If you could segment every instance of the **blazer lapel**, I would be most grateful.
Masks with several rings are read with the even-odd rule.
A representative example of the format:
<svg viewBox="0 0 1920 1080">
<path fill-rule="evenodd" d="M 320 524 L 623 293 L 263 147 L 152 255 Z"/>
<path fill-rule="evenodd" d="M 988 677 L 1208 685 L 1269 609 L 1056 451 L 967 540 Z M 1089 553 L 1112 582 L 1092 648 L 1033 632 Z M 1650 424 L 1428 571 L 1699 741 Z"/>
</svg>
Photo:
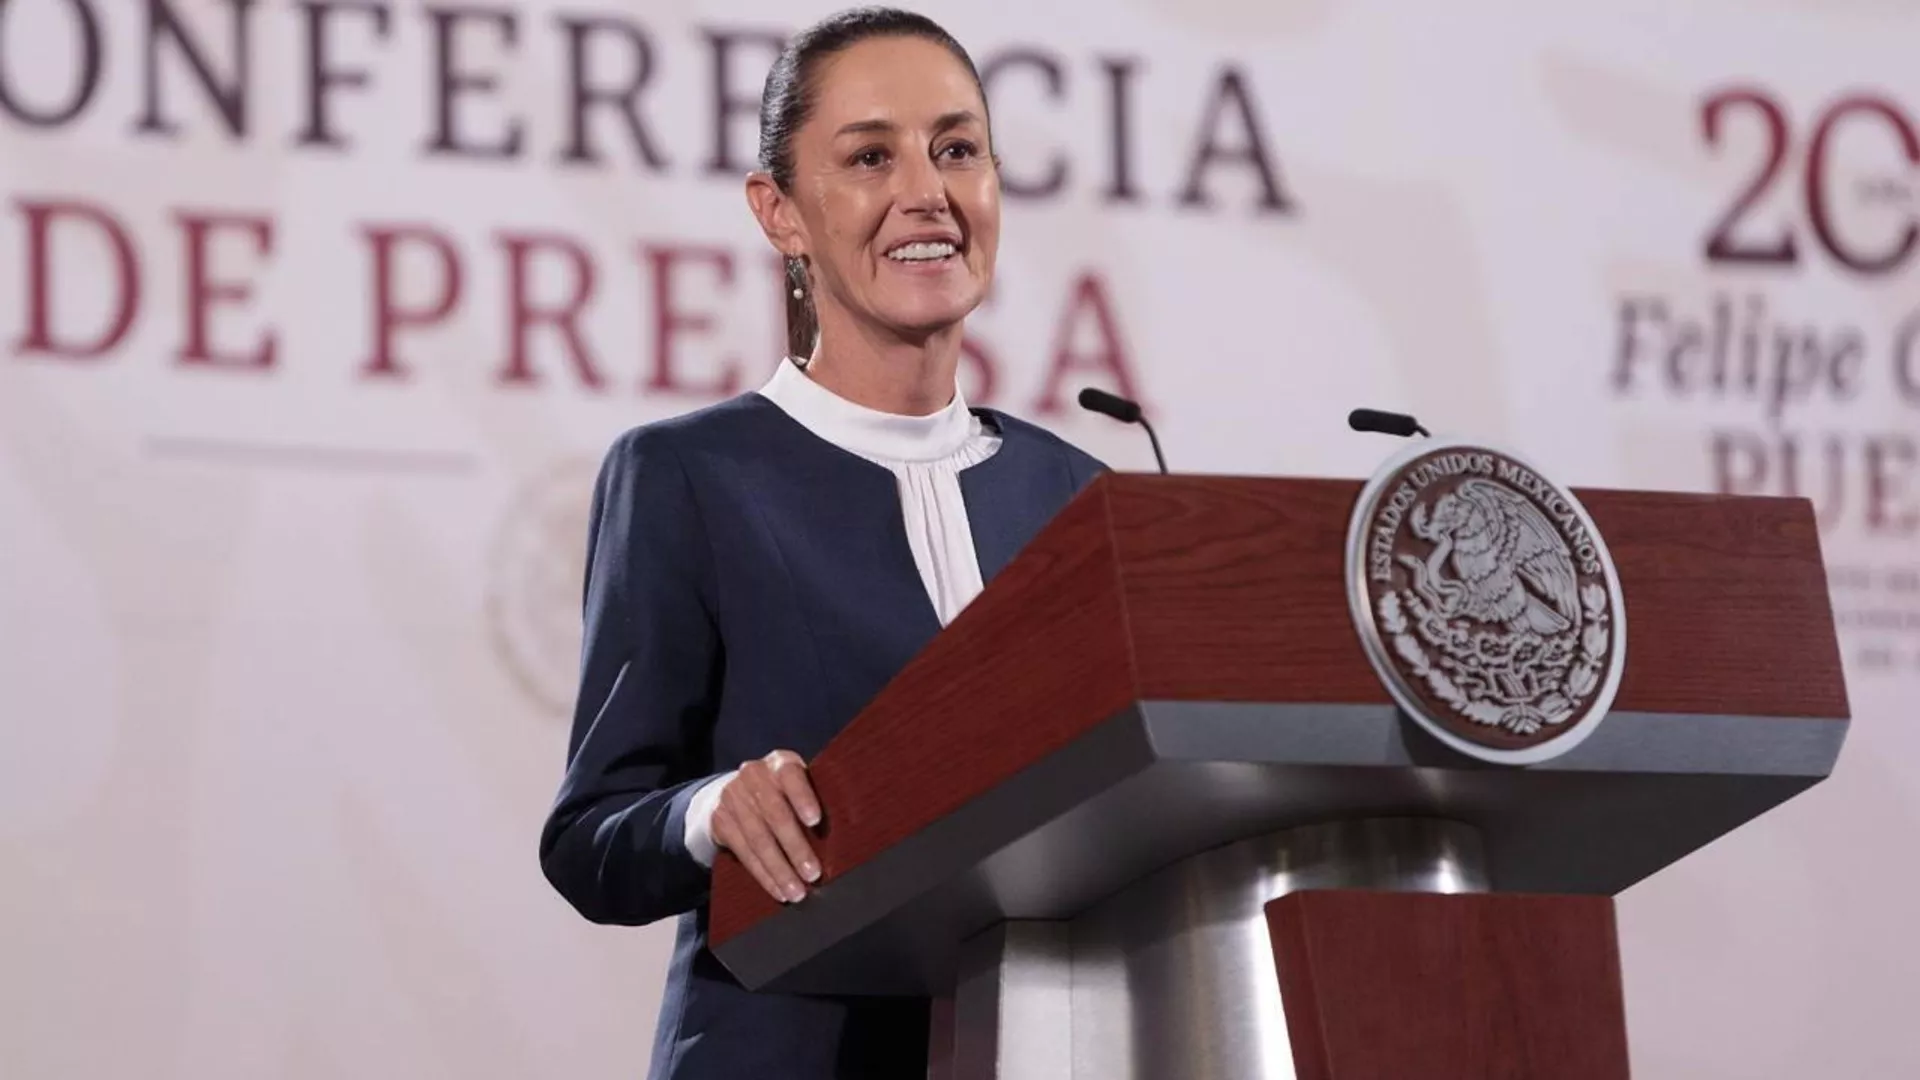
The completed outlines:
<svg viewBox="0 0 1920 1080">
<path fill-rule="evenodd" d="M 1047 523 L 1072 492 L 1064 474 L 1057 476 L 1050 470 L 1036 470 L 1030 457 L 1034 448 L 998 423 L 990 410 L 976 410 L 985 422 L 1000 429 L 1004 438 L 1000 447 L 989 459 L 960 473 L 960 483 L 983 582 L 988 584 Z"/>
<path fill-rule="evenodd" d="M 917 649 L 941 629 L 937 613 L 921 579 L 906 532 L 896 480 L 891 471 L 819 437 L 768 401 L 764 407 L 780 421 L 777 429 L 784 436 L 783 472 L 793 483 L 784 494 L 791 499 L 791 514 L 804 526 L 788 543 L 804 544 L 812 536 L 832 537 L 834 573 L 859 584 L 862 602 L 883 613 Z"/>
</svg>

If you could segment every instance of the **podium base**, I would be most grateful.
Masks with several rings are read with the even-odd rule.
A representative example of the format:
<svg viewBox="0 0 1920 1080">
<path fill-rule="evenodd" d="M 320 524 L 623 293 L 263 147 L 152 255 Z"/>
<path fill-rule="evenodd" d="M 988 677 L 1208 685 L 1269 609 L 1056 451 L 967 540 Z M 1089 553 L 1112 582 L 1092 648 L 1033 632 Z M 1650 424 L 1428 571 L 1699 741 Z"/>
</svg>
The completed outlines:
<svg viewBox="0 0 1920 1080">
<path fill-rule="evenodd" d="M 1353 889 L 1377 892 L 1470 893 L 1489 888 L 1478 831 L 1459 823 L 1424 819 L 1373 819 L 1296 828 L 1203 852 L 1148 875 L 1073 920 L 1005 922 L 964 945 L 958 987 L 937 1031 L 951 1034 L 951 1056 L 935 1051 L 935 1080 L 1026 1080 L 1097 1077 L 1104 1080 L 1293 1080 L 1296 1073 L 1266 911 L 1271 900 L 1304 890 Z"/>
</svg>

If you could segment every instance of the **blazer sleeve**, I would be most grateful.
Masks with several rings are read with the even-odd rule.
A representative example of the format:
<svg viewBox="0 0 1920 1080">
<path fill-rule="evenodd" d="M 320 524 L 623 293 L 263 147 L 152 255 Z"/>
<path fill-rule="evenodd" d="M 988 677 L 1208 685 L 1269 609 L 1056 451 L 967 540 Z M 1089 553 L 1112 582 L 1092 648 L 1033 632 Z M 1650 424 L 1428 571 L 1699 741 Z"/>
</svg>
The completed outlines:
<svg viewBox="0 0 1920 1080">
<path fill-rule="evenodd" d="M 710 872 L 693 858 L 684 844 L 685 819 L 691 796 L 711 774 L 711 730 L 717 714 L 723 651 L 711 604 L 713 566 L 688 477 L 665 432 L 641 427 L 618 439 L 604 460 L 592 498 L 585 584 L 581 675 L 563 780 L 540 840 L 541 864 L 548 881 L 583 915 L 594 922 L 637 926 L 696 908 L 709 897 Z"/>
</svg>

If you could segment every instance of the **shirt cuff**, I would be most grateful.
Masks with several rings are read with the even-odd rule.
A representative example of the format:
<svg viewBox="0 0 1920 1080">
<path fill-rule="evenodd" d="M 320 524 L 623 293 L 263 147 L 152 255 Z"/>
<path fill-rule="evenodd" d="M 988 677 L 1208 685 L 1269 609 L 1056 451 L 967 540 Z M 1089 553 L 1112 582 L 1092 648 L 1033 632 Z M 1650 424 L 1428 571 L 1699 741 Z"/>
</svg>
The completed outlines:
<svg viewBox="0 0 1920 1080">
<path fill-rule="evenodd" d="M 696 789 L 688 802 L 684 825 L 684 844 L 689 854 L 703 867 L 711 868 L 717 855 L 717 845 L 711 834 L 711 820 L 726 782 L 738 773 L 734 770 L 713 778 Z"/>
</svg>

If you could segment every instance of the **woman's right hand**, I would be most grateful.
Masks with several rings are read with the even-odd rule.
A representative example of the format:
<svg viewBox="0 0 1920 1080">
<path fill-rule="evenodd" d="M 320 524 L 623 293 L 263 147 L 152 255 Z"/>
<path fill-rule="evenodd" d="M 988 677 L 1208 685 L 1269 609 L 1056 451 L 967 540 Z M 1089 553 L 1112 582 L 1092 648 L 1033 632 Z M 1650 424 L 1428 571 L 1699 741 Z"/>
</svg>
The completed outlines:
<svg viewBox="0 0 1920 1080">
<path fill-rule="evenodd" d="M 821 873 L 819 861 L 812 849 L 807 830 L 819 824 L 823 814 L 811 786 L 803 758 L 789 750 L 776 750 L 763 758 L 744 763 L 721 790 L 709 828 L 716 845 L 734 853 L 766 891 L 778 901 L 794 904 L 806 896 L 805 883 L 817 882 Z"/>
</svg>

